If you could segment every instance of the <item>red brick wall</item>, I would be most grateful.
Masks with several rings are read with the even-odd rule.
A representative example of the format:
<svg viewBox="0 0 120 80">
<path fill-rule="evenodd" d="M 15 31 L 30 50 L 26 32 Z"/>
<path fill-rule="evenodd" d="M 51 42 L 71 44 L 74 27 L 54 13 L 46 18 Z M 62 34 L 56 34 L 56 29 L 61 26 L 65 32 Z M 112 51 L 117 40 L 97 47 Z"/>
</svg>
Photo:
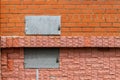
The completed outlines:
<svg viewBox="0 0 120 80">
<path fill-rule="evenodd" d="M 97 45 L 101 47 L 108 47 L 112 45 L 112 47 L 119 47 L 120 40 L 119 35 L 120 37 L 120 1 L 118 0 L 1 0 L 0 7 L 1 7 L 0 16 L 0 36 L 26 36 L 25 33 L 25 16 L 30 15 L 61 15 L 62 19 L 61 34 L 63 36 L 79 36 L 88 36 L 88 37 L 92 35 L 94 40 L 94 36 L 99 36 L 95 38 L 95 43 L 94 47 Z M 105 48 L 99 49 L 97 48 L 61 48 L 60 55 L 60 68 L 58 69 L 40 69 L 39 72 L 40 80 L 94 80 L 119 80 L 120 78 L 120 48 L 112 48 L 109 50 Z M 5 48 L 3 49 L 2 50 L 2 57 L 0 61 L 2 70 L 2 80 L 35 80 L 35 75 L 36 73 L 34 69 L 24 69 L 24 53 L 23 48 Z M 14 39 L 15 37 L 12 39 L 5 42 L 10 42 L 12 43 L 5 43 L 5 45 L 12 45 L 13 41 L 13 46 L 9 47 L 13 47 L 19 44 L 17 39 Z M 89 38 L 86 37 L 84 42 L 81 42 L 88 46 L 86 47 L 91 47 Z M 101 36 L 113 36 L 109 38 L 104 37 L 102 39 Z M 32 40 L 31 40 L 30 44 L 32 45 L 33 48 L 32 42 L 36 40 L 36 39 Z M 3 44 L 4 44 L 5 40 L 5 38 L 2 43 Z M 104 44 L 108 46 L 100 46 Z M 74 43 L 77 40 L 73 40 Z M 117 37 L 113 38 L 115 36 L 119 36 Z M 75 44 L 73 43 L 72 47 Z M 72 43 L 70 39 L 69 41 Z M 30 39 L 29 37 L 28 42 Z M 37 44 L 35 47 L 38 46 Z M 65 43 L 67 42 L 66 40 Z M 23 43 L 25 42 L 20 42 Z M 84 47 L 86 46 L 81 46 Z"/>
<path fill-rule="evenodd" d="M 93 35 L 108 35 L 112 36 L 116 35 L 120 35 L 120 1 L 118 0 L 1 0 L 1 35 L 5 36 L 17 35 L 25 35 L 25 22 L 24 20 L 25 16 L 30 15 L 61 15 L 62 19 L 62 26 L 61 31 L 62 31 L 61 35 L 88 35 L 86 36 Z"/>
<path fill-rule="evenodd" d="M 106 49 L 105 47 L 104 49 L 100 48 L 61 48 L 60 53 L 60 68 L 58 69 L 39 69 L 39 76 L 40 80 L 120 80 L 120 49 L 116 48 Z M 34 69 L 24 69 L 24 49 L 22 48 L 9 48 L 7 49 L 2 49 L 2 80 L 35 80 L 36 70 Z"/>
</svg>

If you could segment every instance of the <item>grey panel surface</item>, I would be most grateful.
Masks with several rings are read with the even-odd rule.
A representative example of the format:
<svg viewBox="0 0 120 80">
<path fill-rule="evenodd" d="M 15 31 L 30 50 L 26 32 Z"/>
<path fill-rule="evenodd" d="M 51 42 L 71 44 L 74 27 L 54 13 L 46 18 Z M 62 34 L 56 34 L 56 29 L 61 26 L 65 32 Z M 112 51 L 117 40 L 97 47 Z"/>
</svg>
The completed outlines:
<svg viewBox="0 0 120 80">
<path fill-rule="evenodd" d="M 59 61 L 58 63 L 59 57 L 59 49 L 57 48 L 25 48 L 24 52 L 25 56 L 24 60 L 25 58 L 24 62 L 25 64 L 25 68 L 58 68 L 59 66 Z"/>
<path fill-rule="evenodd" d="M 25 30 L 26 34 L 34 34 L 49 35 L 59 35 L 60 33 L 61 19 L 61 17 L 59 16 L 27 16 L 25 17 L 26 25 Z"/>
</svg>

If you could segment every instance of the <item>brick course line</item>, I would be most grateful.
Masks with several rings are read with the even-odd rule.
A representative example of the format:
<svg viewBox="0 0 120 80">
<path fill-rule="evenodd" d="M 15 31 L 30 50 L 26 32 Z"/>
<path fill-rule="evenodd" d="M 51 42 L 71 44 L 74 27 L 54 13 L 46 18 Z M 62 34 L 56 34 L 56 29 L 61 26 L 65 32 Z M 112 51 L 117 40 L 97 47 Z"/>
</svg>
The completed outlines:
<svg viewBox="0 0 120 80">
<path fill-rule="evenodd" d="M 89 37 L 79 36 L 14 36 L 16 37 L 12 36 L 1 36 L 1 46 L 2 48 L 15 47 L 120 47 L 120 36 L 103 36 L 105 37 L 101 36 L 93 36 Z"/>
</svg>

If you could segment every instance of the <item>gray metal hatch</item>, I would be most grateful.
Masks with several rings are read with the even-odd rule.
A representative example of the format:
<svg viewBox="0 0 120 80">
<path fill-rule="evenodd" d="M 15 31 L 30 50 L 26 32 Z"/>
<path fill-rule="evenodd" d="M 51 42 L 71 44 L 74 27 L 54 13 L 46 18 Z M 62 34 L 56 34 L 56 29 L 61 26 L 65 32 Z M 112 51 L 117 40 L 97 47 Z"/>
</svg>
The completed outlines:
<svg viewBox="0 0 120 80">
<path fill-rule="evenodd" d="M 60 33 L 61 21 L 61 17 L 59 16 L 26 16 L 25 19 L 26 26 L 25 29 L 26 34 L 30 35 L 28 34 L 33 34 L 36 35 L 34 34 L 47 35 L 59 35 Z"/>
<path fill-rule="evenodd" d="M 25 61 L 24 59 L 25 67 L 26 68 L 37 68 L 35 69 L 40 68 L 59 68 L 59 49 L 57 48 L 26 48 L 24 49 L 25 59 L 24 57 Z"/>
</svg>

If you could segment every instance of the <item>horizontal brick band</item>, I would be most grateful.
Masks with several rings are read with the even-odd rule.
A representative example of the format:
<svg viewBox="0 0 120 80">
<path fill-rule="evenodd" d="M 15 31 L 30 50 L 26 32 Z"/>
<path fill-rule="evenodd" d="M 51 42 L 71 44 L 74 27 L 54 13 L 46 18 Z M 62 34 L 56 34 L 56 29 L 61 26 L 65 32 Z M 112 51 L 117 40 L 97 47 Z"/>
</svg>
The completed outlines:
<svg viewBox="0 0 120 80">
<path fill-rule="evenodd" d="M 81 36 L 1 36 L 1 46 L 2 48 L 13 47 L 120 47 L 120 36 L 103 36 L 105 37 L 101 36 L 93 36 L 89 37 Z"/>
</svg>

